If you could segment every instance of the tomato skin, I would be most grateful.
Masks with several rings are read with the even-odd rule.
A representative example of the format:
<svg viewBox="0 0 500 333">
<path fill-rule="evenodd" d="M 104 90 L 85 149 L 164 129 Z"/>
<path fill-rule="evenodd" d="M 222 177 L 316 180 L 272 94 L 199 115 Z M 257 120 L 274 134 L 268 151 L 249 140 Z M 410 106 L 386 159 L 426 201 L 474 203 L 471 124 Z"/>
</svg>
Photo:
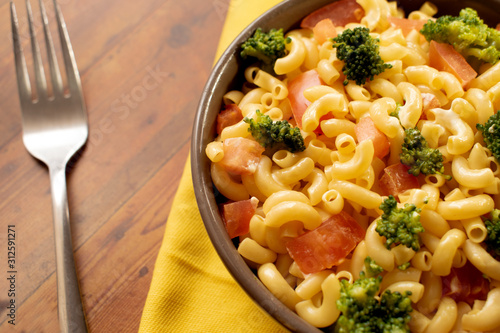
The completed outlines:
<svg viewBox="0 0 500 333">
<path fill-rule="evenodd" d="M 364 14 L 363 8 L 354 0 L 340 0 L 325 6 L 313 12 L 304 18 L 301 22 L 301 27 L 311 29 L 320 21 L 329 18 L 335 26 L 344 26 L 350 23 L 359 23 Z"/>
<path fill-rule="evenodd" d="M 221 210 L 222 214 L 222 218 L 226 229 L 231 239 L 240 236 L 247 234 L 249 231 L 249 224 L 251 219 L 255 213 L 257 207 L 258 201 L 253 198 L 250 199 L 223 204 L 222 205 Z"/>
<path fill-rule="evenodd" d="M 319 44 L 322 44 L 329 39 L 337 36 L 337 32 L 334 25 L 330 19 L 324 19 L 320 21 L 314 26 L 313 31 L 314 37 Z"/>
<path fill-rule="evenodd" d="M 465 302 L 472 306 L 475 300 L 485 300 L 490 289 L 489 282 L 478 269 L 469 262 L 467 262 L 465 266 L 458 268 L 452 267 L 450 274 L 447 276 L 442 277 L 442 287 L 443 285 L 442 293 L 443 297 L 449 297 L 455 300 L 457 303 L 461 301 Z"/>
<path fill-rule="evenodd" d="M 304 91 L 309 88 L 319 85 L 322 85 L 323 83 L 319 76 L 318 72 L 314 69 L 307 71 L 300 74 L 296 77 L 291 80 L 288 84 L 288 89 L 289 93 L 288 97 L 291 105 L 293 115 L 298 127 L 302 129 L 302 117 L 311 102 L 304 97 Z"/>
<path fill-rule="evenodd" d="M 303 273 L 308 274 L 318 272 L 322 270 L 330 268 L 343 262 L 346 257 L 357 245 L 365 236 L 365 231 L 356 221 L 352 216 L 345 212 L 341 212 L 325 221 L 317 228 L 295 238 L 287 242 L 286 247 L 289 254 L 295 261 Z"/>
<path fill-rule="evenodd" d="M 409 168 L 401 163 L 398 163 L 384 168 L 384 173 L 379 182 L 380 187 L 384 195 L 393 195 L 396 199 L 399 195 L 407 190 L 420 187 L 420 185 L 417 177 L 413 175 L 408 173 Z"/>
<path fill-rule="evenodd" d="M 389 21 L 391 25 L 392 26 L 398 28 L 402 30 L 404 36 L 406 36 L 413 30 L 419 31 L 423 28 L 424 24 L 428 21 L 424 20 L 417 20 L 413 19 L 401 18 L 390 16 L 389 17 Z"/>
<path fill-rule="evenodd" d="M 260 157 L 265 150 L 258 142 L 249 139 L 238 137 L 225 139 L 223 142 L 223 146 L 224 156 L 222 160 L 218 162 L 227 172 L 240 175 L 247 174 L 253 174 L 260 160 Z"/>
<path fill-rule="evenodd" d="M 423 105 L 422 111 L 423 111 L 420 119 L 426 119 L 425 115 L 425 111 L 429 110 L 430 109 L 441 107 L 441 104 L 434 94 L 430 93 L 421 93 Z"/>
<path fill-rule="evenodd" d="M 463 56 L 454 49 L 452 45 L 431 41 L 429 48 L 429 61 L 431 66 L 441 71 L 446 71 L 457 77 L 464 88 L 477 76 L 477 72 L 469 65 Z"/>
<path fill-rule="evenodd" d="M 360 119 L 358 123 L 355 125 L 354 130 L 359 143 L 365 140 L 372 140 L 374 148 L 374 152 L 375 156 L 381 159 L 386 156 L 389 152 L 390 147 L 390 143 L 386 135 L 382 133 L 379 129 L 377 129 L 372 119 L 368 116 L 367 116 Z"/>
<path fill-rule="evenodd" d="M 241 109 L 235 104 L 230 104 L 225 106 L 223 110 L 218 114 L 217 119 L 217 124 L 216 131 L 217 129 L 217 134 L 221 134 L 222 130 L 227 127 L 235 124 L 242 120 L 243 118 Z"/>
</svg>

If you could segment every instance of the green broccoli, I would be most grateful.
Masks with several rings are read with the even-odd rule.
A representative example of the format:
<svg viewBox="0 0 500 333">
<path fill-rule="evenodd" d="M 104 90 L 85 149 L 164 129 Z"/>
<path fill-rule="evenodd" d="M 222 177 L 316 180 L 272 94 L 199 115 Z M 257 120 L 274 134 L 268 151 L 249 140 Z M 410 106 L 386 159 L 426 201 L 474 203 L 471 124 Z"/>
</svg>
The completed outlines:
<svg viewBox="0 0 500 333">
<path fill-rule="evenodd" d="M 420 213 L 421 209 L 417 208 L 414 204 L 405 204 L 403 208 L 398 208 L 396 199 L 391 195 L 383 201 L 379 208 L 383 211 L 381 217 L 377 222 L 376 230 L 380 236 L 386 237 L 386 246 L 389 250 L 392 245 L 397 245 L 402 244 L 416 251 L 420 250 L 420 239 L 419 234 L 424 231 L 425 231 L 420 221 Z"/>
<path fill-rule="evenodd" d="M 385 63 L 380 56 L 378 43 L 380 39 L 375 39 L 370 36 L 368 28 L 362 27 L 357 27 L 353 29 L 347 29 L 333 39 L 333 47 L 337 49 L 337 58 L 345 62 L 342 70 L 346 78 L 343 85 L 347 85 L 349 80 L 355 81 L 357 85 L 363 85 L 368 79 L 373 80 L 374 76 L 379 74 L 392 67 L 392 65 Z"/>
<path fill-rule="evenodd" d="M 480 124 L 477 124 L 476 127 L 482 134 L 486 146 L 491 152 L 495 159 L 500 162 L 500 113 L 498 112 L 491 116 L 484 125 Z"/>
<path fill-rule="evenodd" d="M 396 108 L 392 111 L 389 113 L 389 117 L 390 116 L 397 118 L 399 121 L 399 113 L 401 109 L 401 108 L 403 105 L 399 103 L 396 103 Z"/>
<path fill-rule="evenodd" d="M 245 41 L 241 46 L 241 50 L 240 54 L 243 59 L 250 57 L 256 58 L 262 62 L 266 71 L 271 71 L 274 66 L 275 61 L 279 58 L 284 57 L 287 53 L 285 45 L 290 40 L 284 37 L 283 29 L 270 29 L 268 33 L 263 32 L 261 28 L 257 28 L 254 34 Z"/>
<path fill-rule="evenodd" d="M 407 263 L 404 263 L 400 265 L 399 265 L 396 267 L 400 270 L 404 270 L 408 269 L 411 265 L 411 263 L 409 262 L 405 262 Z"/>
<path fill-rule="evenodd" d="M 402 145 L 402 151 L 400 155 L 400 162 L 403 164 L 411 168 L 407 171 L 417 177 L 421 173 L 426 175 L 433 174 L 443 174 L 444 170 L 443 157 L 441 153 L 438 149 L 430 148 L 425 138 L 417 128 L 405 129 L 405 134 L 404 141 Z M 446 177 L 449 179 L 452 177 L 448 176 Z"/>
<path fill-rule="evenodd" d="M 248 130 L 257 141 L 265 148 L 286 149 L 292 152 L 296 152 L 305 150 L 304 140 L 298 127 L 292 127 L 286 120 L 274 121 L 267 115 L 263 114 L 257 109 L 257 116 L 255 120 L 251 118 L 246 117 L 242 120 L 250 125 Z"/>
<path fill-rule="evenodd" d="M 487 230 L 487 236 L 484 242 L 489 253 L 495 257 L 500 259 L 500 209 L 494 209 L 490 214 L 490 218 L 483 221 Z"/>
<path fill-rule="evenodd" d="M 374 277 L 365 277 L 364 272 L 360 272 L 360 278 L 351 284 L 346 280 L 341 280 L 341 288 L 340 297 L 337 301 L 337 307 L 342 312 L 336 323 L 335 328 L 335 333 L 375 333 L 398 332 L 396 333 L 410 332 L 409 326 L 410 316 L 410 312 L 413 310 L 409 296 L 411 292 L 407 291 L 403 294 L 396 292 L 386 291 L 380 297 L 380 301 L 375 298 L 380 286 L 382 276 Z"/>
<path fill-rule="evenodd" d="M 375 262 L 376 261 L 369 256 L 367 256 L 364 261 L 365 270 L 368 277 L 371 277 L 376 276 L 383 272 L 383 268 Z"/>
<path fill-rule="evenodd" d="M 470 8 L 466 8 L 461 10 L 458 17 L 447 15 L 439 17 L 436 21 L 429 20 L 420 31 L 425 37 L 429 41 L 433 40 L 440 43 L 446 43 L 450 44 L 461 54 L 470 61 L 470 56 L 483 61 L 495 64 L 500 59 L 500 31 L 487 26 L 478 15 L 477 11 Z"/>
</svg>

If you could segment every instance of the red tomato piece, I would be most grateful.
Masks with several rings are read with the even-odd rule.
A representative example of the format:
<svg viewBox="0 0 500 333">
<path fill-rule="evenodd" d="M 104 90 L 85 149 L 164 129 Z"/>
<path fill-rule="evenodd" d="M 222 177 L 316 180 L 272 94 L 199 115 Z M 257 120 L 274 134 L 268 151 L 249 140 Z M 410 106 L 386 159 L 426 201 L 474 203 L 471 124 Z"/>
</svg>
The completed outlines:
<svg viewBox="0 0 500 333">
<path fill-rule="evenodd" d="M 441 104 L 434 94 L 430 93 L 421 93 L 423 105 L 423 110 L 422 115 L 424 115 L 424 112 L 430 109 L 441 107 Z"/>
<path fill-rule="evenodd" d="M 463 56 L 454 49 L 452 45 L 431 41 L 429 49 L 429 61 L 431 66 L 441 71 L 446 71 L 456 76 L 459 80 L 464 88 L 468 85 L 469 82 L 477 76 L 477 72 L 469 65 Z"/>
<path fill-rule="evenodd" d="M 305 72 L 292 79 L 288 84 L 288 89 L 289 93 L 288 97 L 291 105 L 293 115 L 296 122 L 299 128 L 302 128 L 302 117 L 307 108 L 311 103 L 311 102 L 304 97 L 303 91 L 311 87 L 323 84 L 322 80 L 321 80 L 317 71 L 313 69 Z"/>
<path fill-rule="evenodd" d="M 223 204 L 221 209 L 222 213 L 222 218 L 225 226 L 230 238 L 233 238 L 247 234 L 249 231 L 249 224 L 251 219 L 255 213 L 257 207 L 258 201 L 254 198 L 250 199 L 234 202 Z"/>
<path fill-rule="evenodd" d="M 375 156 L 381 159 L 389 153 L 390 143 L 386 135 L 381 132 L 375 125 L 372 119 L 368 116 L 360 119 L 358 123 L 356 124 L 354 130 L 359 143 L 365 140 L 372 140 L 374 148 L 374 152 Z"/>
<path fill-rule="evenodd" d="M 406 36 L 413 30 L 419 31 L 423 28 L 424 24 L 428 21 L 424 20 L 417 20 L 413 19 L 401 18 L 390 16 L 389 17 L 389 21 L 391 25 L 392 26 L 398 28 L 402 30 L 404 36 Z"/>
<path fill-rule="evenodd" d="M 346 257 L 357 245 L 365 236 L 365 231 L 357 222 L 354 218 L 347 213 L 341 212 L 325 221 L 317 228 L 307 232 L 287 242 L 286 247 L 289 254 L 295 261 L 303 273 L 307 274 L 316 272 L 333 267 L 344 261 Z"/>
<path fill-rule="evenodd" d="M 234 138 L 229 138 L 223 141 L 224 158 L 218 163 L 227 171 L 234 174 L 253 174 L 255 171 L 261 156 L 265 149 L 257 141 L 239 137 Z"/>
<path fill-rule="evenodd" d="M 224 128 L 235 124 L 239 122 L 243 119 L 242 112 L 239 107 L 235 104 L 230 104 L 225 106 L 224 110 L 219 113 L 217 117 L 217 133 L 220 134 Z"/>
<path fill-rule="evenodd" d="M 331 20 L 335 26 L 344 26 L 349 23 L 359 23 L 364 14 L 363 8 L 354 0 L 340 0 L 325 6 L 313 12 L 304 18 L 301 22 L 301 27 L 311 29 L 320 21 L 327 18 Z"/>
<path fill-rule="evenodd" d="M 409 168 L 401 163 L 398 163 L 384 168 L 384 173 L 379 182 L 380 187 L 384 195 L 392 195 L 397 198 L 399 194 L 404 192 L 407 190 L 420 187 L 420 185 L 417 177 L 413 175 L 408 173 Z"/>
<path fill-rule="evenodd" d="M 313 31 L 314 37 L 319 44 L 322 44 L 330 38 L 333 38 L 337 36 L 337 32 L 334 25 L 330 19 L 324 19 L 320 21 L 314 26 Z"/>
<path fill-rule="evenodd" d="M 463 301 L 472 306 L 475 300 L 486 300 L 489 289 L 490 290 L 488 281 L 478 269 L 468 261 L 466 265 L 460 268 L 452 268 L 450 274 L 447 276 L 442 277 L 442 287 L 443 285 L 442 293 L 443 297 L 449 297 L 453 299 L 457 302 Z"/>
</svg>

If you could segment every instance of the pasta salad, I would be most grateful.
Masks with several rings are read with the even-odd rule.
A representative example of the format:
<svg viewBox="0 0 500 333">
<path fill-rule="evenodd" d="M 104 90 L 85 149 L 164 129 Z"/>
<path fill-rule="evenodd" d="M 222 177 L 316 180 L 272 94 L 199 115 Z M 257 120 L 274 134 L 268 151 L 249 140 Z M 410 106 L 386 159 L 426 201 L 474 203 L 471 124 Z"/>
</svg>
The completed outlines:
<svg viewBox="0 0 500 333">
<path fill-rule="evenodd" d="M 382 0 L 340 0 L 305 16 L 298 28 L 285 32 L 278 28 L 267 31 L 258 30 L 242 47 L 245 82 L 236 90 L 227 91 L 223 99 L 223 108 L 217 118 L 217 136 L 204 150 L 211 162 L 211 176 L 215 187 L 226 200 L 219 205 L 229 238 L 235 239 L 238 251 L 266 287 L 292 311 L 315 327 L 329 327 L 338 332 L 499 332 L 500 325 L 500 136 L 498 111 L 500 107 L 500 32 L 485 25 L 474 10 L 466 8 L 457 16 L 436 17 L 439 8 L 429 2 L 407 15 L 393 2 Z"/>
</svg>

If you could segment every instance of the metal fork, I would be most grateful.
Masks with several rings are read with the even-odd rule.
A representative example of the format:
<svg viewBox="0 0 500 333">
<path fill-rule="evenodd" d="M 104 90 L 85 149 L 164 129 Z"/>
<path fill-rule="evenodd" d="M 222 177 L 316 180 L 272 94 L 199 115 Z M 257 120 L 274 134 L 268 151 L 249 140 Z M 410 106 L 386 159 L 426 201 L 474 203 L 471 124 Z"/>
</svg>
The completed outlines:
<svg viewBox="0 0 500 333">
<path fill-rule="evenodd" d="M 54 4 L 67 81 L 67 89 L 64 88 L 49 28 L 47 14 L 42 0 L 39 1 L 52 85 L 52 94 L 49 94 L 38 44 L 36 38 L 35 29 L 30 1 L 26 0 L 26 4 L 33 57 L 35 78 L 36 98 L 34 97 L 20 40 L 19 27 L 15 7 L 11 0 L 11 16 L 16 72 L 22 113 L 23 135 L 24 145 L 30 154 L 46 164 L 50 175 L 53 206 L 53 215 L 57 273 L 58 313 L 61 332 L 87 332 L 85 319 L 74 262 L 67 197 L 66 178 L 66 167 L 69 160 L 86 142 L 88 135 L 88 123 L 79 74 L 65 23 L 60 10 L 55 0 Z"/>
</svg>

